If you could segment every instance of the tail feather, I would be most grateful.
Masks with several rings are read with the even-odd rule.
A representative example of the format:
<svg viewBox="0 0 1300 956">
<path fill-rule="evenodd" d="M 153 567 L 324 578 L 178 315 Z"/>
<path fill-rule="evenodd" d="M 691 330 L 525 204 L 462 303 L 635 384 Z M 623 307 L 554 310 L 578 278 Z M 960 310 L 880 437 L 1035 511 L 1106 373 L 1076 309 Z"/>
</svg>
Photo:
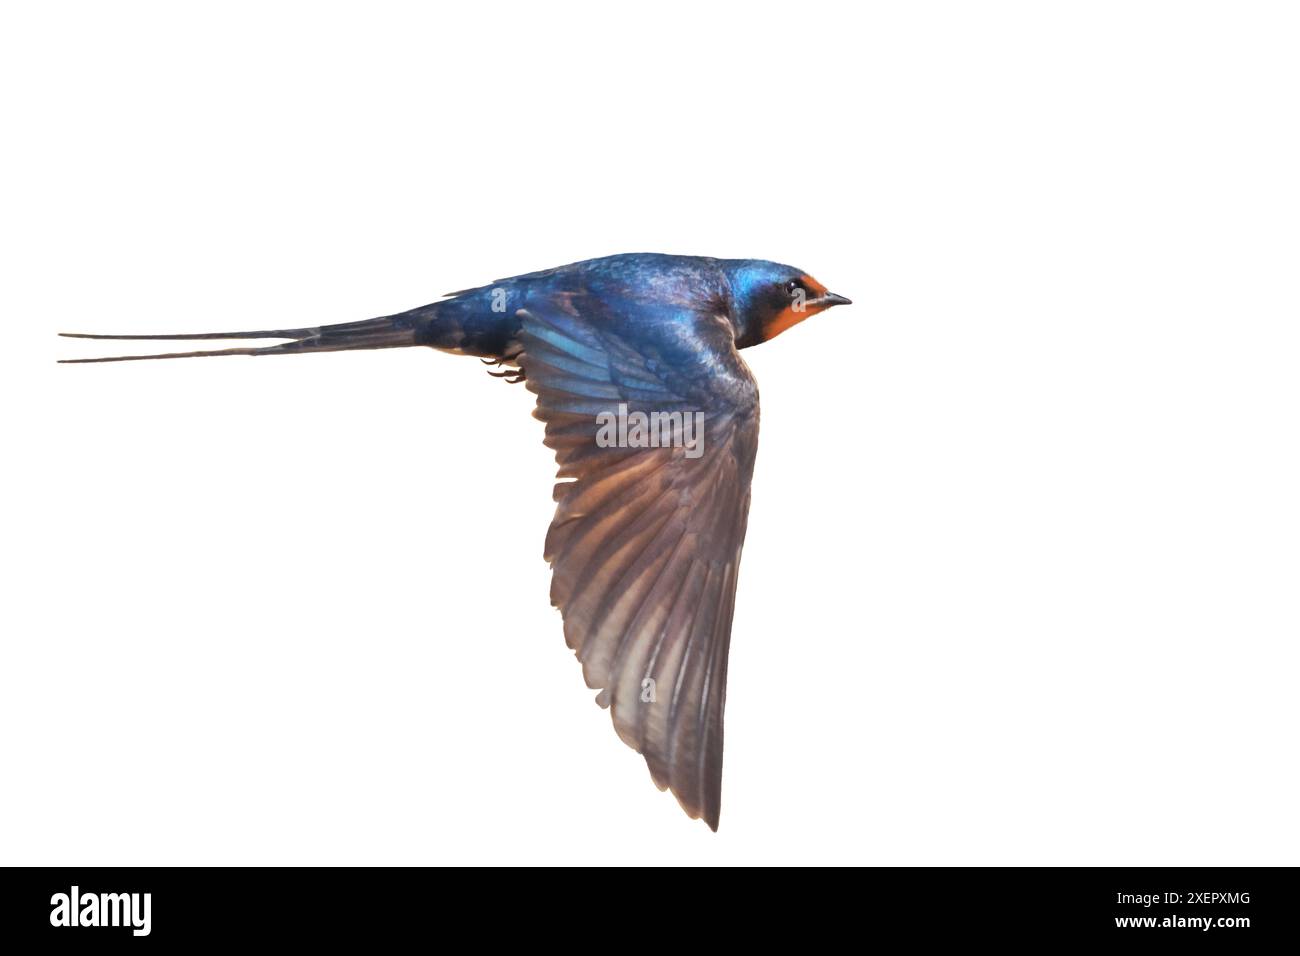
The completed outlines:
<svg viewBox="0 0 1300 956">
<path fill-rule="evenodd" d="M 405 347 L 417 344 L 415 323 L 409 313 L 360 321 L 309 328 L 239 332 L 164 334 L 116 334 L 60 333 L 63 337 L 89 339 L 120 340 L 202 340 L 280 338 L 294 340 L 280 344 L 261 347 L 240 347 L 135 355 L 128 355 L 59 360 L 64 364 L 74 364 L 231 355 L 265 355 Z"/>
</svg>

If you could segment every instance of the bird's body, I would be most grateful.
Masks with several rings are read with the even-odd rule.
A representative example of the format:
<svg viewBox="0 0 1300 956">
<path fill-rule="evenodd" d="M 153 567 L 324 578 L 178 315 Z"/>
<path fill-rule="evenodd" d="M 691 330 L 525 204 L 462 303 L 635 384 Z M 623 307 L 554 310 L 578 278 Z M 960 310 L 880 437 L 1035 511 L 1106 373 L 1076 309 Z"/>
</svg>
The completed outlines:
<svg viewBox="0 0 1300 956">
<path fill-rule="evenodd" d="M 488 285 L 459 292 L 442 301 L 408 313 L 419 329 L 417 341 L 439 348 L 449 348 L 484 357 L 503 358 L 513 353 L 520 327 L 517 309 L 527 309 L 530 302 L 550 302 L 558 296 L 583 295 L 610 303 L 623 302 L 628 306 L 622 334 L 649 335 L 689 324 L 687 313 L 703 303 L 725 301 L 728 290 L 717 260 L 652 254 L 632 254 L 585 261 L 497 281 Z"/>
<path fill-rule="evenodd" d="M 256 332 L 168 336 L 80 336 L 95 338 L 289 338 L 282 345 L 172 353 L 164 357 L 224 354 L 259 355 L 423 345 L 503 365 L 537 395 L 537 411 L 559 464 L 556 513 L 546 540 L 545 556 L 553 568 L 552 601 L 563 613 L 565 636 L 622 739 L 644 755 L 657 786 L 671 788 L 686 811 L 716 829 L 720 807 L 723 710 L 732 613 L 758 436 L 758 386 L 737 351 L 770 339 L 806 316 L 849 300 L 832 294 L 798 269 L 760 260 L 732 260 L 653 254 L 629 254 L 580 262 L 472 288 L 405 313 L 341 325 Z"/>
</svg>

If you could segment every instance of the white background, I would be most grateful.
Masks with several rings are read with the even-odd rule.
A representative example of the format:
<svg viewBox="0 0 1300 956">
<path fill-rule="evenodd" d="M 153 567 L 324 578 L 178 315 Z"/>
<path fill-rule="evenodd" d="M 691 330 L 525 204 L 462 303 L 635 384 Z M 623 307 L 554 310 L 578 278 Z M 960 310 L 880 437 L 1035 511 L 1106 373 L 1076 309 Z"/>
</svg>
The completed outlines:
<svg viewBox="0 0 1300 956">
<path fill-rule="evenodd" d="M 1297 672 L 1300 157 L 1296 18 L 1287 4 L 803 4 L 792 5 L 60 4 L 7 8 L 0 40 L 5 103 L 3 657 L 0 675 L 0 862 L 34 864 L 436 863 L 1295 864 L 1300 861 Z M 115 345 L 56 339 L 55 331 L 195 331 L 330 323 L 395 312 L 498 277 L 625 250 L 763 257 L 796 264 L 854 301 L 745 354 L 763 388 L 763 432 L 734 630 L 721 832 L 688 820 L 616 737 L 564 645 L 541 553 L 554 470 L 526 390 L 490 379 L 476 362 L 426 350 L 99 366 L 55 366 L 54 358 L 108 353 Z"/>
</svg>

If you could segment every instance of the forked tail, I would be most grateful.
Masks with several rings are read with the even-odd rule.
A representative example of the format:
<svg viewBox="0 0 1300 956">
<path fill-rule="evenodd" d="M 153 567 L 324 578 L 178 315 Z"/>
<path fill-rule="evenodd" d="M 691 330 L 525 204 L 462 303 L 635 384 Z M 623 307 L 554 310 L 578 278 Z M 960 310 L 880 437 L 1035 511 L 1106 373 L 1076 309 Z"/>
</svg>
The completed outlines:
<svg viewBox="0 0 1300 956">
<path fill-rule="evenodd" d="M 308 328 L 210 333 L 123 335 L 109 334 L 61 333 L 64 337 L 112 340 L 175 340 L 292 339 L 281 344 L 258 347 L 249 346 L 137 355 L 127 355 L 59 360 L 67 364 L 127 361 L 154 359 L 236 355 L 272 355 L 362 349 L 379 349 L 411 346 L 424 343 L 417 341 L 417 319 L 409 313 L 360 321 Z"/>
</svg>

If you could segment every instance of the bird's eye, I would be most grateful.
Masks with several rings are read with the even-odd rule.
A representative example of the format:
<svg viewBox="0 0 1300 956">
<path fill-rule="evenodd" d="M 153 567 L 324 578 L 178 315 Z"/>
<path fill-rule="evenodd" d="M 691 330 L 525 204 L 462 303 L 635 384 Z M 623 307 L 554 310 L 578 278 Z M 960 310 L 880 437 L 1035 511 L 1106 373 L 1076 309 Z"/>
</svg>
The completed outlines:
<svg viewBox="0 0 1300 956">
<path fill-rule="evenodd" d="M 803 283 L 798 280 L 789 280 L 784 286 L 786 293 L 793 296 L 797 291 L 804 288 Z"/>
</svg>

